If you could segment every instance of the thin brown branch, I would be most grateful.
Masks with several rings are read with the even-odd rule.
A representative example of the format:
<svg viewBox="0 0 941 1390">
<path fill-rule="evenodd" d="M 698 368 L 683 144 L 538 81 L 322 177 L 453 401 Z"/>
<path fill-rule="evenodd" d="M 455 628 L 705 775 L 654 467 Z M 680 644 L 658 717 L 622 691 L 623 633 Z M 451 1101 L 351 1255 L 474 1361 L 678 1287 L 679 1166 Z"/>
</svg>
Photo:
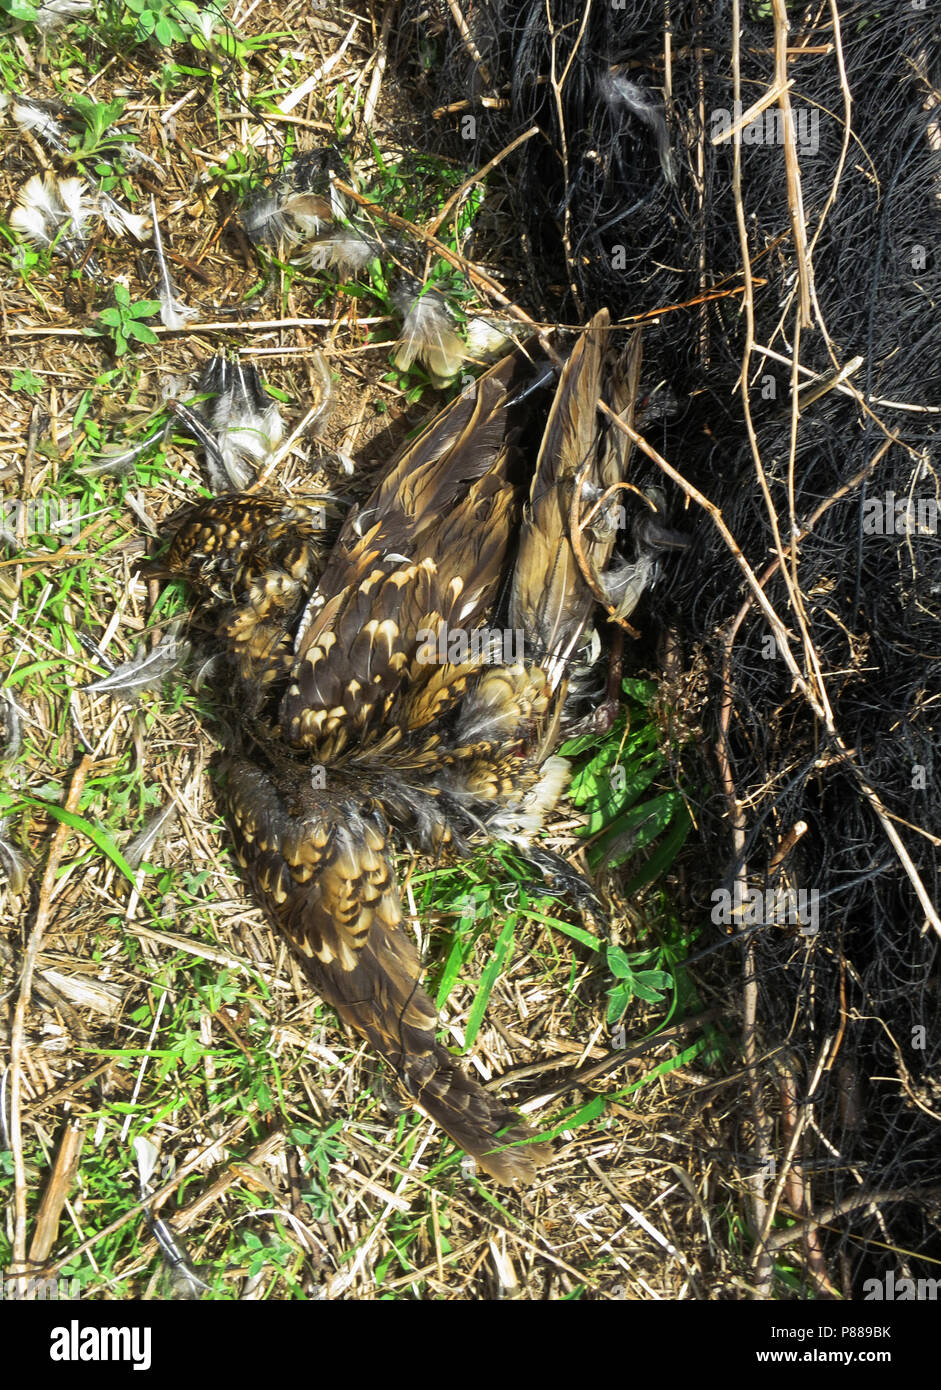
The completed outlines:
<svg viewBox="0 0 941 1390">
<path fill-rule="evenodd" d="M 787 77 L 787 63 L 788 57 L 787 38 L 789 27 L 785 0 L 773 0 L 775 40 L 775 85 L 783 120 L 784 151 L 788 201 L 797 265 L 799 289 L 800 325 L 808 328 L 811 324 L 811 295 L 812 273 L 808 251 L 800 172 L 796 149 L 796 138 Z"/>
<path fill-rule="evenodd" d="M 74 1120 L 67 1124 L 62 1136 L 54 1167 L 48 1181 L 38 1214 L 29 1253 L 29 1265 L 42 1265 L 48 1257 L 57 1239 L 62 1210 L 66 1202 L 77 1171 L 85 1134 L 82 1121 Z"/>
</svg>

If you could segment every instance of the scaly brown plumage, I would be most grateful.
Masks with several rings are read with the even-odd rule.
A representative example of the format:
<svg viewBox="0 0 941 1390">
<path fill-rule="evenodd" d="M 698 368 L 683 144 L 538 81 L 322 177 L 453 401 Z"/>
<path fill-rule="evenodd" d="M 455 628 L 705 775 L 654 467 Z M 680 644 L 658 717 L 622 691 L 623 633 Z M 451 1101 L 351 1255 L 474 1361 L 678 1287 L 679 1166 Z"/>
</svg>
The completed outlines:
<svg viewBox="0 0 941 1390">
<path fill-rule="evenodd" d="M 587 327 L 562 374 L 530 487 L 519 450 L 516 394 L 528 368 L 519 352 L 497 365 L 445 409 L 387 471 L 366 503 L 350 513 L 326 556 L 302 507 L 260 496 L 219 499 L 190 511 L 173 537 L 167 565 L 191 580 L 204 602 L 223 606 L 222 637 L 242 682 L 264 708 L 251 732 L 253 756 L 232 755 L 224 762 L 222 791 L 239 858 L 260 901 L 298 953 L 317 992 L 390 1063 L 410 1097 L 496 1180 L 529 1182 L 551 1153 L 509 1109 L 480 1087 L 435 1038 L 435 1007 L 420 986 L 420 961 L 403 924 L 394 860 L 394 836 L 430 853 L 449 845 L 460 853 L 480 834 L 529 846 L 567 782 L 567 765 L 556 755 L 569 665 L 584 636 L 592 605 L 568 536 L 571 495 L 585 464 L 585 496 L 592 501 L 617 477 L 625 455 L 607 439 L 594 404 L 603 389 L 609 318 L 602 312 Z M 522 638 L 522 651 L 510 653 L 452 638 L 480 633 L 503 610 Z M 609 510 L 602 509 L 587 540 L 599 571 L 610 555 L 615 533 Z"/>
</svg>

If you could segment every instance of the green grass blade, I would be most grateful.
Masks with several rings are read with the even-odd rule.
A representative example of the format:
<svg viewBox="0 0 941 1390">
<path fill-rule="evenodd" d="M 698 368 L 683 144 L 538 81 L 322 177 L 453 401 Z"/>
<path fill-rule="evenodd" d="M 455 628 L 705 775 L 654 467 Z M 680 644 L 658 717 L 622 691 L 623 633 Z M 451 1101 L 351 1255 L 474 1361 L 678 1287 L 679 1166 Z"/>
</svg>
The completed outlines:
<svg viewBox="0 0 941 1390">
<path fill-rule="evenodd" d="M 469 1013 L 465 1041 L 465 1051 L 470 1049 L 475 1040 L 485 1013 L 493 986 L 497 978 L 508 962 L 512 951 L 517 918 L 518 913 L 512 912 L 508 917 L 499 937 L 493 954 L 482 973 L 480 983 Z"/>
</svg>

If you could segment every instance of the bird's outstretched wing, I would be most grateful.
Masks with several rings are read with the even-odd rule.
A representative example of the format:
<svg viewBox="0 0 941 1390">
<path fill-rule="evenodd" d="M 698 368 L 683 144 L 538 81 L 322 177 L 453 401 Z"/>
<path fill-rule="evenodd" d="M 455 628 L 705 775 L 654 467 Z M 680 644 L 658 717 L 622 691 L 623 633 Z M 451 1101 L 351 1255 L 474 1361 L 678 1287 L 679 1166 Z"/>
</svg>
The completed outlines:
<svg viewBox="0 0 941 1390">
<path fill-rule="evenodd" d="M 317 992 L 393 1067 L 409 1097 L 500 1182 L 531 1181 L 538 1166 L 551 1158 L 550 1146 L 532 1143 L 533 1133 L 506 1107 L 475 1082 L 435 1038 L 435 1008 L 421 987 L 418 954 L 402 925 L 402 913 L 384 816 L 337 773 L 333 790 L 313 787 L 310 768 L 286 764 L 268 771 L 246 760 L 230 759 L 224 767 L 224 798 L 234 835 L 237 853 L 268 913 L 295 948 Z"/>
<path fill-rule="evenodd" d="M 516 354 L 496 366 L 447 407 L 387 473 L 365 505 L 347 519 L 298 629 L 292 679 L 281 706 L 280 725 L 284 737 L 295 746 L 313 749 L 325 757 L 341 754 L 349 739 L 368 740 L 386 718 L 398 691 L 406 685 L 416 693 L 434 681 L 445 698 L 436 660 L 422 660 L 422 653 L 450 630 L 474 631 L 492 607 L 499 589 L 516 520 L 518 490 L 507 474 L 513 445 L 507 399 L 519 364 Z"/>
<path fill-rule="evenodd" d="M 577 538 L 585 566 L 597 577 L 608 561 L 614 548 L 619 512 L 617 492 L 607 492 L 624 479 L 629 453 L 619 432 L 605 431 L 598 417 L 597 401 L 607 398 L 617 412 L 631 408 L 640 368 L 640 339 L 636 334 L 612 372 L 605 371 L 610 327 L 608 311 L 602 309 L 589 323 L 566 362 L 549 416 L 523 517 L 510 603 L 510 625 L 523 628 L 532 657 L 542 663 L 552 688 L 561 684 L 596 601 L 579 565 L 573 540 L 573 520 L 585 519 Z"/>
</svg>

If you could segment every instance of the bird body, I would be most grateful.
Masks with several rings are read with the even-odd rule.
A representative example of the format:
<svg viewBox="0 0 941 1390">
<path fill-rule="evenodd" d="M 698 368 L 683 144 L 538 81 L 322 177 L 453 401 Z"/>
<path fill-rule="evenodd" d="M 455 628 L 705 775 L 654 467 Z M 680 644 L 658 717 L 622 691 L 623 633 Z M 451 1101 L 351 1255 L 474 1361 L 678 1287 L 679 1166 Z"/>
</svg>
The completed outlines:
<svg viewBox="0 0 941 1390">
<path fill-rule="evenodd" d="M 603 311 L 587 327 L 561 376 L 534 474 L 526 479 L 518 408 L 530 370 L 519 352 L 504 359 L 452 402 L 386 472 L 365 504 L 349 513 L 329 554 L 318 548 L 300 509 L 255 495 L 217 499 L 188 514 L 172 541 L 168 567 L 187 576 L 205 603 L 224 603 L 223 637 L 257 719 L 242 731 L 243 750 L 224 759 L 221 789 L 240 863 L 269 915 L 293 946 L 317 992 L 390 1064 L 408 1095 L 499 1182 L 528 1181 L 552 1154 L 509 1109 L 478 1085 L 435 1038 L 435 1006 L 421 988 L 419 954 L 405 929 L 393 858 L 396 840 L 430 854 L 465 851 L 475 838 L 502 838 L 530 846 L 568 781 L 568 766 L 555 754 L 564 710 L 567 666 L 583 637 L 593 603 L 568 536 L 571 495 L 580 477 L 598 498 L 624 452 L 602 447 L 596 402 L 602 391 L 609 318 Z M 481 632 L 503 609 L 522 643 L 508 660 L 499 641 L 462 644 L 451 659 L 448 634 Z M 587 542 L 598 570 L 606 563 L 614 540 L 602 509 Z"/>
</svg>

